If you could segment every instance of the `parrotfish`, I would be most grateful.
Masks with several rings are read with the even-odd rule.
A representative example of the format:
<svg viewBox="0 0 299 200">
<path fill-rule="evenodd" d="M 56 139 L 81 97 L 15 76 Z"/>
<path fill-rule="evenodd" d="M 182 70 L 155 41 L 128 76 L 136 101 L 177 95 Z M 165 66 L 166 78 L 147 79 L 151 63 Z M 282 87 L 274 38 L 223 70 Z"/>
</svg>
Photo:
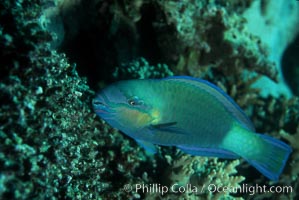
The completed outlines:
<svg viewBox="0 0 299 200">
<path fill-rule="evenodd" d="M 175 76 L 162 79 L 151 79 L 119 81 L 108 86 L 98 93 L 93 100 L 93 107 L 97 115 L 113 127 L 118 129 L 135 140 L 149 152 L 156 153 L 156 145 L 169 146 L 174 146 L 186 153 L 197 156 L 220 157 L 218 158 L 232 159 L 243 158 L 265 176 L 271 180 L 278 180 L 281 173 L 292 150 L 290 146 L 283 142 L 268 135 L 256 133 L 253 124 L 239 106 L 222 90 L 215 85 L 205 80 L 184 76 Z"/>
</svg>

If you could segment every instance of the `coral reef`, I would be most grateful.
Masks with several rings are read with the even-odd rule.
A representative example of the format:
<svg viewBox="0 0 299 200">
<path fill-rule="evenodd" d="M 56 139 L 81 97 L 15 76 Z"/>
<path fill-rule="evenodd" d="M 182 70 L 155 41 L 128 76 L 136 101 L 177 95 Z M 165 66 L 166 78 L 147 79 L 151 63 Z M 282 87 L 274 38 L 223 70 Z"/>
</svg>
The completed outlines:
<svg viewBox="0 0 299 200">
<path fill-rule="evenodd" d="M 170 189 L 172 191 L 162 196 L 158 193 L 146 193 L 146 199 L 175 199 L 179 196 L 183 199 L 239 199 L 235 197 L 230 195 L 230 192 L 214 192 L 214 186 L 222 187 L 224 186 L 234 188 L 240 187 L 239 183 L 240 184 L 245 178 L 241 176 L 234 176 L 238 171 L 234 168 L 240 164 L 239 160 L 235 160 L 232 162 L 220 161 L 216 158 L 198 157 L 193 157 L 189 155 L 182 155 L 177 158 L 173 159 L 170 155 L 165 155 L 169 165 L 166 171 L 165 177 L 169 177 L 169 180 L 165 180 L 166 184 Z M 179 192 L 181 188 L 185 192 Z"/>
<path fill-rule="evenodd" d="M 167 57 L 179 59 L 179 64 L 175 69 L 187 69 L 187 72 L 193 75 L 198 75 L 198 66 L 205 67 L 229 66 L 234 69 L 240 67 L 266 75 L 275 80 L 276 78 L 276 70 L 272 63 L 267 60 L 267 55 L 263 43 L 254 35 L 246 31 L 246 22 L 242 16 L 235 13 L 230 12 L 230 9 L 234 9 L 233 4 L 224 4 L 221 6 L 210 2 L 200 1 L 194 1 L 194 4 L 190 4 L 189 1 L 181 1 L 179 4 L 169 0 L 161 3 L 167 23 L 175 27 L 179 34 L 173 49 L 177 50 L 177 52 L 167 51 L 166 50 L 171 44 L 162 43 L 160 47 L 167 52 L 175 54 Z M 242 6 L 238 6 L 237 13 L 241 13 L 250 5 L 249 1 Z M 188 26 L 185 28 L 180 28 L 183 27 Z M 188 23 L 190 21 L 193 23 Z"/>
<path fill-rule="evenodd" d="M 286 2 L 282 0 L 274 1 L 255 1 L 252 3 L 250 8 L 245 11 L 243 15 L 246 19 L 247 23 L 247 31 L 259 37 L 262 42 L 265 46 L 265 50 L 267 53 L 267 59 L 272 62 L 273 62 L 278 72 L 278 82 L 276 83 L 264 77 L 255 85 L 262 89 L 262 95 L 270 94 L 274 96 L 282 94 L 286 95 L 290 97 L 291 93 L 285 82 L 282 72 L 282 67 L 281 60 L 284 52 L 289 44 L 294 40 L 296 36 L 299 32 L 299 27 L 297 26 L 299 22 L 299 11 L 298 2 L 294 1 Z M 258 25 L 255 23 L 259 21 Z M 266 83 L 268 86 L 264 87 Z"/>
<path fill-rule="evenodd" d="M 79 199 L 126 198 L 127 194 L 119 189 L 126 183 L 137 183 L 141 182 L 138 168 L 148 159 L 139 149 L 117 132 L 97 119 L 90 106 L 90 102 L 94 92 L 89 89 L 85 79 L 79 77 L 74 66 L 69 64 L 65 55 L 50 49 L 48 41 L 48 34 L 41 29 L 34 19 L 38 16 L 39 10 L 38 3 L 18 5 L 15 9 L 14 5 L 5 5 L 1 2 L 1 7 L 6 6 L 10 9 L 1 9 L 1 21 L 8 19 L 7 15 L 11 16 L 11 20 L 6 22 L 0 36 L 2 41 L 11 38 L 1 49 L 1 68 L 0 99 L 1 103 L 0 112 L 0 137 L 1 141 L 0 152 L 0 199 L 55 199 L 74 198 Z"/>
<path fill-rule="evenodd" d="M 299 148 L 297 143 L 299 135 L 299 104 L 298 97 L 287 98 L 277 95 L 261 96 L 262 88 L 252 86 L 263 76 L 279 82 L 280 70 L 269 56 L 266 43 L 260 35 L 256 35 L 247 29 L 248 24 L 243 15 L 253 5 L 254 1 L 248 0 L 221 1 L 125 0 L 105 1 L 101 0 L 87 1 L 76 1 L 64 0 L 43 2 L 36 0 L 31 1 L 3 0 L 0 4 L 0 189 L 0 199 L 177 199 L 234 199 L 283 198 L 294 199 L 298 198 Z M 182 154 L 170 147 L 159 147 L 158 155 L 148 155 L 133 141 L 109 126 L 95 116 L 90 103 L 94 95 L 93 89 L 98 89 L 98 82 L 105 85 L 112 81 L 131 78 L 159 78 L 174 74 L 181 74 L 204 78 L 216 84 L 229 94 L 244 110 L 253 121 L 258 132 L 265 133 L 283 140 L 292 146 L 293 152 L 279 181 L 275 183 L 268 181 L 241 160 L 222 160 L 214 158 L 198 157 Z M 181 194 L 169 193 L 162 195 L 158 193 L 145 193 L 133 187 L 139 184 L 149 185 L 153 183 L 171 187 L 171 185 L 184 186 L 189 183 L 199 188 L 211 184 L 236 187 L 244 183 L 251 185 L 258 184 L 270 186 L 288 185 L 293 187 L 292 193 L 265 193 L 252 196 L 248 193 L 213 193 L 205 190 L 198 193 L 186 192 Z M 132 190 L 126 192 L 123 187 L 130 184 Z"/>
<path fill-rule="evenodd" d="M 113 74 L 113 76 L 116 80 L 135 79 L 157 78 L 161 78 L 169 76 L 173 76 L 173 72 L 169 70 L 168 66 L 165 64 L 158 64 L 155 66 L 150 66 L 146 59 L 141 57 L 129 63 L 124 63 L 119 67 L 116 68 Z"/>
</svg>

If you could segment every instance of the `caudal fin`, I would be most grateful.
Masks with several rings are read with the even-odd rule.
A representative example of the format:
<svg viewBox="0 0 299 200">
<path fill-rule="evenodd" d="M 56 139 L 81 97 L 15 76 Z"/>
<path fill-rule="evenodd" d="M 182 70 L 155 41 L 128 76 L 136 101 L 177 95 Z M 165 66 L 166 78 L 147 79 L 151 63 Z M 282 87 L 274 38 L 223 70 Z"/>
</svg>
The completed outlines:
<svg viewBox="0 0 299 200">
<path fill-rule="evenodd" d="M 263 152 L 262 152 L 254 159 L 248 160 L 248 162 L 252 165 L 259 171 L 268 178 L 275 181 L 278 180 L 279 177 L 283 170 L 287 160 L 292 150 L 290 146 L 279 140 L 269 136 L 261 134 L 257 134 L 263 141 Z"/>
</svg>

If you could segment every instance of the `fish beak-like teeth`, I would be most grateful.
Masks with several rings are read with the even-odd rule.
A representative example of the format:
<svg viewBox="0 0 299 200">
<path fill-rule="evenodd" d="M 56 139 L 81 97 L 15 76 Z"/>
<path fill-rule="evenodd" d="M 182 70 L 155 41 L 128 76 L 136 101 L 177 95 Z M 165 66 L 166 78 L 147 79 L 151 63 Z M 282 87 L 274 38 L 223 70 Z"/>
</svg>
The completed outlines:
<svg viewBox="0 0 299 200">
<path fill-rule="evenodd" d="M 95 106 L 105 106 L 104 102 L 102 102 L 98 100 L 93 100 L 92 104 Z"/>
<path fill-rule="evenodd" d="M 107 104 L 105 102 L 98 99 L 94 99 L 92 102 L 93 105 L 96 110 L 99 110 L 107 108 Z"/>
<path fill-rule="evenodd" d="M 108 104 L 107 104 L 102 96 L 97 96 L 94 100 L 93 98 L 92 104 L 94 109 L 97 114 L 102 115 L 107 114 L 113 111 L 110 109 Z"/>
</svg>

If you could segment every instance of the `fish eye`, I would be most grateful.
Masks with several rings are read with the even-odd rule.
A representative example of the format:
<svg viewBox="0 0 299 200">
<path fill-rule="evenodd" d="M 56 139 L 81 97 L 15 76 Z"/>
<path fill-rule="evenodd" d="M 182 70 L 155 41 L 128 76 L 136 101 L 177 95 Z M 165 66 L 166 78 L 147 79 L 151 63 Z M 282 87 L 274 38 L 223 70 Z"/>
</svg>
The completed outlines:
<svg viewBox="0 0 299 200">
<path fill-rule="evenodd" d="M 137 104 L 134 100 L 130 99 L 131 100 L 128 100 L 129 105 L 135 106 Z"/>
<path fill-rule="evenodd" d="M 128 104 L 132 106 L 140 105 L 144 104 L 142 103 L 144 102 L 137 97 L 135 96 L 129 99 L 128 100 Z"/>
</svg>

